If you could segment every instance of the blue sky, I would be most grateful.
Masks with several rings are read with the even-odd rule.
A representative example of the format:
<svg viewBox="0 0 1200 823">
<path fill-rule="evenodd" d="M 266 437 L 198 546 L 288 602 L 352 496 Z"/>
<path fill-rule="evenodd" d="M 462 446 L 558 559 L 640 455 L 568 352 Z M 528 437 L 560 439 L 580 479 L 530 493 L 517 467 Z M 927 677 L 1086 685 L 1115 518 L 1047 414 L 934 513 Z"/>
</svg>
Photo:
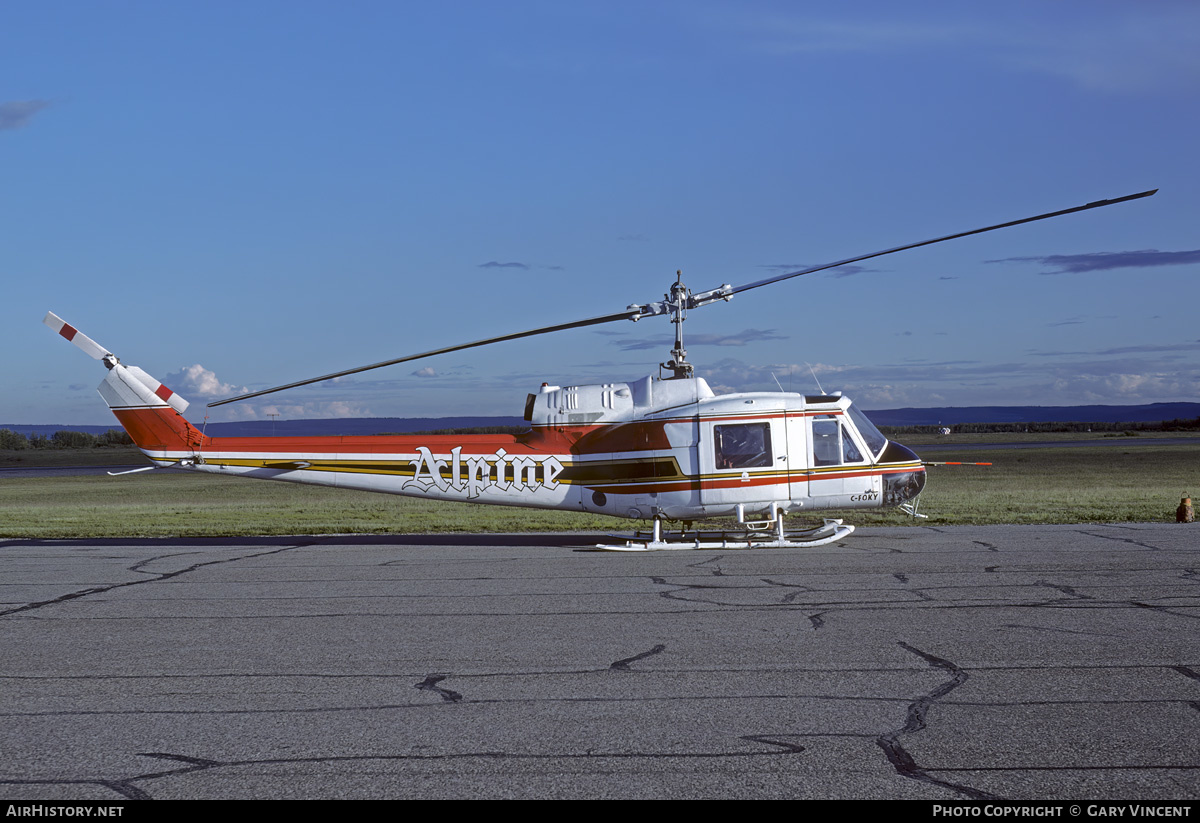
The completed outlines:
<svg viewBox="0 0 1200 823">
<path fill-rule="evenodd" d="M 31 2 L 8 0 L 0 10 L 1 304 L 0 422 L 102 424 L 112 420 L 94 390 L 104 370 L 40 324 L 49 309 L 193 401 L 187 417 L 200 422 L 207 400 L 451 344 L 599 314 L 661 298 L 679 268 L 695 291 L 1155 187 L 1156 197 L 871 261 L 853 270 L 810 275 L 691 312 L 685 341 L 699 372 L 720 390 L 811 389 L 810 363 L 826 390 L 842 389 L 866 407 L 1200 401 L 1198 356 L 1200 5 L 1191 2 L 825 3 L 785 2 Z M 669 356 L 671 324 L 654 317 L 452 354 L 212 411 L 212 420 L 252 417 L 518 415 L 536 385 L 636 380 Z"/>
</svg>

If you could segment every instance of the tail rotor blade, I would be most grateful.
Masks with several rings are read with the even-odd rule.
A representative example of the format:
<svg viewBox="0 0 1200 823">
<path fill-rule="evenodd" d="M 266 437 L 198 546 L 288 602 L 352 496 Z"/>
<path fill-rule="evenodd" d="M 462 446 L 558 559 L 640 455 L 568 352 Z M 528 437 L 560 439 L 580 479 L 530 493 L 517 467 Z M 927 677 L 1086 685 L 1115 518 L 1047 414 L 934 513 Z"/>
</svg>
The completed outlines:
<svg viewBox="0 0 1200 823">
<path fill-rule="evenodd" d="M 107 356 L 114 356 L 111 352 L 63 320 L 52 312 L 48 312 L 43 321 L 46 325 L 96 360 L 102 360 Z"/>
</svg>

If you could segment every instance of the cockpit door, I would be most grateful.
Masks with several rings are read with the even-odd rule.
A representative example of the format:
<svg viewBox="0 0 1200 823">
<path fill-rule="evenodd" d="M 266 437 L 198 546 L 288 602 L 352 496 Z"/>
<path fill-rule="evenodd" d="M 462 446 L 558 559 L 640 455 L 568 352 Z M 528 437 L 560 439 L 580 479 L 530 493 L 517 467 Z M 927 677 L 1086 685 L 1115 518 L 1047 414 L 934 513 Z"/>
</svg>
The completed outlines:
<svg viewBox="0 0 1200 823">
<path fill-rule="evenodd" d="M 822 414 L 811 418 L 810 428 L 811 436 L 809 492 L 813 497 L 830 497 L 844 495 L 860 495 L 878 492 L 878 478 L 870 469 L 870 459 L 843 416 L 832 414 Z"/>
</svg>

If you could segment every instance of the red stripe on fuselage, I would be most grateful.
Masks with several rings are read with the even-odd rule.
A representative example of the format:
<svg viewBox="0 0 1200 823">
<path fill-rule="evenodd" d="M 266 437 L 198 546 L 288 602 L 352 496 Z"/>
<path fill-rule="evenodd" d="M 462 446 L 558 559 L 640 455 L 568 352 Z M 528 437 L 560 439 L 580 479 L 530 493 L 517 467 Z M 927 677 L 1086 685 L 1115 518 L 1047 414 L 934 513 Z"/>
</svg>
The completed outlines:
<svg viewBox="0 0 1200 823">
<path fill-rule="evenodd" d="M 518 435 L 509 434 L 328 436 L 282 437 L 204 437 L 170 406 L 113 409 L 114 413 L 139 448 L 174 451 L 217 451 L 231 454 L 286 453 L 304 453 L 319 457 L 353 454 L 413 454 L 422 446 L 436 454 L 447 455 L 456 447 L 461 447 L 464 453 L 491 454 L 502 448 L 508 453 L 520 455 L 569 454 L 573 446 L 585 433 L 601 427 L 540 427 Z"/>
</svg>

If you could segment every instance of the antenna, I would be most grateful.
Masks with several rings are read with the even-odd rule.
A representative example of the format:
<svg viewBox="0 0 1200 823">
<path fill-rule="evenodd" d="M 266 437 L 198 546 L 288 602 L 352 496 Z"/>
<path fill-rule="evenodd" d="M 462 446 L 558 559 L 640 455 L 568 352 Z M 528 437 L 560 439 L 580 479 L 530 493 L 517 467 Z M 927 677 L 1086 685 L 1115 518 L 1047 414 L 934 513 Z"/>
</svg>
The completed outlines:
<svg viewBox="0 0 1200 823">
<path fill-rule="evenodd" d="M 823 389 L 818 379 L 812 366 L 806 360 L 806 365 L 809 369 L 812 376 L 817 385 L 818 389 L 823 396 L 827 393 Z"/>
</svg>

